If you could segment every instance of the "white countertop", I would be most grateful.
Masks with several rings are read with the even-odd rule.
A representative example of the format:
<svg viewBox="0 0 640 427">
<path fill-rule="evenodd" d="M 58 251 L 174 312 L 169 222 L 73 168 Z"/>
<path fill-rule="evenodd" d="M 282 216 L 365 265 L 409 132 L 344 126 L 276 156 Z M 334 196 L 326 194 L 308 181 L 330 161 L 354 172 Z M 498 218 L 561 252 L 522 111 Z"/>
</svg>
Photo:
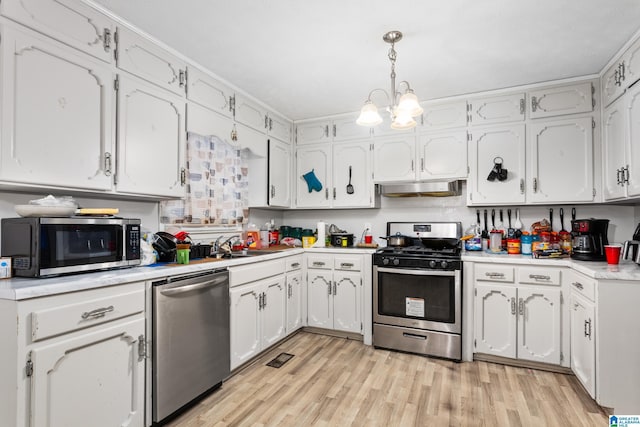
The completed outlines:
<svg viewBox="0 0 640 427">
<path fill-rule="evenodd" d="M 171 276 L 189 274 L 208 270 L 253 263 L 309 252 L 331 253 L 370 254 L 374 253 L 375 249 L 351 247 L 343 248 L 328 247 L 326 248 L 310 248 L 306 249 L 298 248 L 285 249 L 268 254 L 252 257 L 229 259 L 214 260 L 210 262 L 192 263 L 185 265 L 167 264 L 155 264 L 151 266 L 143 266 L 47 278 L 15 278 L 0 280 L 0 299 L 15 300 L 21 300 L 90 289 L 127 283 L 151 280 L 159 280 Z"/>
<path fill-rule="evenodd" d="M 536 259 L 529 255 L 494 254 L 480 251 L 465 251 L 462 255 L 462 260 L 469 262 L 497 263 L 504 264 L 521 264 L 543 266 L 558 266 L 569 267 L 579 272 L 595 279 L 640 281 L 640 265 L 628 260 L 623 260 L 617 265 L 609 265 L 605 262 L 578 261 L 570 258 L 551 259 L 547 258 L 541 259 Z"/>
</svg>

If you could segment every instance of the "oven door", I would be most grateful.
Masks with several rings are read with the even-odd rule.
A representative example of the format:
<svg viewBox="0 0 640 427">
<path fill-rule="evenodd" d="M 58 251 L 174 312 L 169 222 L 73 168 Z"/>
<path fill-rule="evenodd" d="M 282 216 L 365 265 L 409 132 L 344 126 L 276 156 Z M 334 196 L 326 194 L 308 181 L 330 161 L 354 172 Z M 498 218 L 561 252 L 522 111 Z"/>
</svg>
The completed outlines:
<svg viewBox="0 0 640 427">
<path fill-rule="evenodd" d="M 389 268 L 374 266 L 374 281 L 373 298 L 374 306 L 373 319 L 375 323 L 454 333 L 461 333 L 461 270 L 448 271 Z"/>
</svg>

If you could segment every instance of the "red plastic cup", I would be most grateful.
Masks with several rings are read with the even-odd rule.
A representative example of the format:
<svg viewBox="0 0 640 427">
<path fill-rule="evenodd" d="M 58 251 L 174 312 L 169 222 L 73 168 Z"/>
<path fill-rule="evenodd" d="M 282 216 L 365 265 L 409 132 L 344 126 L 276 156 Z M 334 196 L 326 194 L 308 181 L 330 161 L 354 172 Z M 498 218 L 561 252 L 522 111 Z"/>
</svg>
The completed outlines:
<svg viewBox="0 0 640 427">
<path fill-rule="evenodd" d="M 605 245 L 605 251 L 606 259 L 608 264 L 618 264 L 619 262 L 621 251 L 621 246 L 613 245 Z"/>
<path fill-rule="evenodd" d="M 372 235 L 365 235 L 364 238 L 365 243 L 367 244 L 371 244 L 372 242 Z"/>
</svg>

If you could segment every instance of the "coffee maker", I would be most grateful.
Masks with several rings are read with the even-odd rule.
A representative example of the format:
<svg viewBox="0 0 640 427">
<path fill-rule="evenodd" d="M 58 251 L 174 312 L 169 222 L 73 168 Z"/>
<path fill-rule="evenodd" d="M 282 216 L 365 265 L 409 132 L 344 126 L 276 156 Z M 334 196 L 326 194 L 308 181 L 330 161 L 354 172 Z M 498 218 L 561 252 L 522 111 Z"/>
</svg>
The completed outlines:
<svg viewBox="0 0 640 427">
<path fill-rule="evenodd" d="M 571 221 L 572 247 L 572 253 L 571 258 L 578 260 L 589 261 L 602 261 L 606 260 L 604 248 L 608 243 L 607 233 L 609 223 L 609 219 L 577 219 Z"/>
<path fill-rule="evenodd" d="M 624 242 L 624 246 L 622 252 L 622 259 L 632 259 L 635 263 L 640 264 L 640 224 L 638 224 L 634 233 L 632 240 L 628 240 Z M 633 252 L 630 254 L 629 252 Z"/>
</svg>

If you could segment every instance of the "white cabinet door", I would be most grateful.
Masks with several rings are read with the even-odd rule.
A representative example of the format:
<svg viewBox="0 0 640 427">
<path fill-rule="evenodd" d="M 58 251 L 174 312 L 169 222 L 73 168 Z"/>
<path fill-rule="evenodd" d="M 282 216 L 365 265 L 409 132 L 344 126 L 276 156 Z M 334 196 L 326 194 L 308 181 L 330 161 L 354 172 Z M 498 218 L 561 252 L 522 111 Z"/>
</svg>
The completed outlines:
<svg viewBox="0 0 640 427">
<path fill-rule="evenodd" d="M 188 102 L 186 106 L 186 126 L 187 132 L 193 132 L 204 136 L 214 135 L 224 140 L 231 141 L 231 133 L 233 129 L 233 123 L 231 118 L 222 115 L 212 110 L 193 102 Z"/>
<path fill-rule="evenodd" d="M 347 115 L 349 116 L 338 118 L 333 120 L 332 128 L 331 130 L 334 141 L 341 141 L 357 139 L 362 139 L 370 137 L 371 133 L 371 129 L 370 127 L 358 125 L 356 121 L 358 115 Z"/>
<path fill-rule="evenodd" d="M 626 112 L 624 108 L 626 101 L 626 97 L 620 99 L 609 106 L 604 110 L 603 117 L 603 172 L 604 196 L 605 200 L 619 199 L 625 196 L 625 189 L 623 177 L 625 162 L 625 146 L 627 139 L 625 133 L 626 125 L 625 114 Z"/>
<path fill-rule="evenodd" d="M 624 180 L 627 186 L 627 196 L 636 196 L 640 195 L 640 100 L 640 84 L 637 84 L 631 88 L 628 93 L 624 98 L 626 106 L 625 118 L 627 134 L 625 135 L 626 139 L 626 159 L 624 175 Z"/>
<path fill-rule="evenodd" d="M 466 179 L 467 175 L 467 131 L 463 129 L 461 130 L 453 130 L 436 133 L 428 133 L 419 135 L 417 143 L 417 157 L 420 163 L 418 171 L 418 180 L 425 180 L 450 179 Z"/>
<path fill-rule="evenodd" d="M 504 286 L 492 284 L 475 284 L 475 305 L 474 309 L 475 321 L 475 351 L 504 357 L 515 358 L 516 354 L 517 313 L 516 308 L 516 288 L 512 286 Z"/>
<path fill-rule="evenodd" d="M 421 118 L 418 118 L 420 130 L 427 130 L 460 127 L 465 127 L 467 124 L 467 105 L 466 101 L 453 101 L 455 102 L 437 103 L 425 103 L 421 104 L 424 110 Z"/>
<path fill-rule="evenodd" d="M 523 204 L 525 200 L 525 132 L 524 125 L 518 125 L 502 126 L 499 125 L 480 129 L 474 129 L 470 132 L 469 153 L 469 175 L 468 204 L 473 205 L 496 204 Z M 506 181 L 500 181 L 496 179 L 490 182 L 487 178 L 494 166 L 494 162 L 498 161 L 502 160 L 502 167 L 508 171 Z"/>
<path fill-rule="evenodd" d="M 283 142 L 290 144 L 292 140 L 292 123 L 288 120 L 284 118 L 273 113 L 269 112 L 268 115 L 268 129 L 267 134 L 271 137 L 275 138 Z"/>
<path fill-rule="evenodd" d="M 231 346 L 231 369 L 234 369 L 250 359 L 255 355 L 259 353 L 261 349 L 261 300 L 262 284 L 258 283 L 251 285 L 244 285 L 230 289 L 230 298 L 231 306 L 230 310 Z"/>
<path fill-rule="evenodd" d="M 2 74 L 1 121 L 2 140 L 0 178 L 12 182 L 97 190 L 111 190 L 114 154 L 112 145 L 114 82 L 115 77 L 105 64 L 28 30 L 20 31 L 5 26 L 1 28 L 2 39 L 0 69 Z"/>
<path fill-rule="evenodd" d="M 52 344 L 35 347 L 31 353 L 34 371 L 31 380 L 31 426 L 124 426 L 144 426 L 145 357 L 138 353 L 138 341 L 144 340 L 145 324 L 143 317 L 108 327 L 99 328 L 76 337 L 57 339 Z"/>
<path fill-rule="evenodd" d="M 624 92 L 627 85 L 623 85 L 620 77 L 620 73 L 622 66 L 622 62 L 616 62 L 610 66 L 608 70 L 604 73 L 601 80 L 603 105 L 606 107 L 621 96 Z"/>
<path fill-rule="evenodd" d="M 369 141 L 333 144 L 333 160 L 332 164 L 333 174 L 333 207 L 368 207 L 372 205 L 373 197 L 374 185 L 371 178 L 372 174 L 371 165 L 371 145 Z M 354 190 L 350 195 L 347 191 L 347 185 L 350 183 Z"/>
<path fill-rule="evenodd" d="M 374 141 L 373 164 L 373 175 L 375 183 L 415 181 L 416 176 L 415 153 L 415 136 L 412 134 L 402 134 L 395 137 L 386 137 Z"/>
<path fill-rule="evenodd" d="M 273 139 L 269 141 L 269 180 L 268 184 L 269 198 L 269 206 L 289 207 L 291 203 L 291 145 Z"/>
<path fill-rule="evenodd" d="M 628 87 L 632 85 L 640 79 L 640 40 L 636 40 L 632 46 L 628 49 L 624 55 L 623 65 L 621 69 L 622 87 Z"/>
<path fill-rule="evenodd" d="M 297 144 L 307 144 L 331 141 L 332 137 L 330 132 L 331 122 L 324 120 L 320 121 L 308 122 L 301 123 L 296 125 L 296 140 Z"/>
<path fill-rule="evenodd" d="M 330 196 L 331 180 L 330 172 L 331 164 L 331 144 L 317 144 L 314 145 L 298 147 L 296 151 L 296 172 L 295 176 L 296 194 L 296 205 L 301 208 L 306 207 L 329 207 L 331 204 Z M 310 191 L 306 181 L 302 176 L 312 171 L 323 187 L 319 192 L 314 189 Z"/>
<path fill-rule="evenodd" d="M 28 1 L 0 1 L 0 14 L 38 31 L 106 62 L 111 63 L 113 59 L 113 53 L 115 49 L 114 35 L 115 25 L 109 18 L 79 0 L 32 0 Z"/>
<path fill-rule="evenodd" d="M 308 326 L 324 328 L 329 329 L 333 328 L 333 316 L 332 277 L 331 271 L 326 271 L 310 269 L 308 271 L 307 294 L 307 304 Z"/>
<path fill-rule="evenodd" d="M 591 82 L 556 87 L 539 89 L 528 93 L 531 110 L 530 115 L 531 119 L 569 114 L 573 114 L 589 112 L 593 111 L 593 106 L 592 95 L 593 87 Z"/>
<path fill-rule="evenodd" d="M 274 344 L 286 336 L 286 287 L 284 274 L 270 279 L 263 281 L 263 304 L 261 318 L 262 316 L 261 348 L 264 349 Z"/>
<path fill-rule="evenodd" d="M 140 80 L 120 75 L 118 96 L 118 125 L 117 190 L 121 192 L 166 197 L 182 197 L 184 193 L 185 166 L 184 162 L 185 154 L 185 105 L 182 99 L 168 92 Z M 161 157 L 153 153 L 162 153 Z"/>
<path fill-rule="evenodd" d="M 233 96 L 233 92 L 230 88 L 214 79 L 207 74 L 196 68 L 188 67 L 188 77 L 187 98 L 191 101 L 195 102 L 202 106 L 226 117 L 232 117 L 231 99 Z"/>
<path fill-rule="evenodd" d="M 560 365 L 561 325 L 560 289 L 556 289 L 522 287 L 518 289 L 518 338 L 517 358 Z"/>
<path fill-rule="evenodd" d="M 530 126 L 530 131 L 527 156 L 529 160 L 528 171 L 529 180 L 527 197 L 529 202 L 542 203 L 587 202 L 594 200 L 593 160 L 593 138 L 592 117 L 543 122 L 536 122 Z"/>
<path fill-rule="evenodd" d="M 186 79 L 186 63 L 179 59 L 148 39 L 123 27 L 118 27 L 118 46 L 117 67 L 136 75 L 163 88 L 180 95 L 185 95 Z"/>
<path fill-rule="evenodd" d="M 268 118 L 266 112 L 266 110 L 256 103 L 249 99 L 239 94 L 235 94 L 235 99 L 234 116 L 236 121 L 250 127 L 263 133 L 266 133 L 268 126 Z"/>
<path fill-rule="evenodd" d="M 360 272 L 350 272 L 334 271 L 333 301 L 333 329 L 342 331 L 362 333 L 362 286 Z"/>
<path fill-rule="evenodd" d="M 522 121 L 525 119 L 525 93 L 517 93 L 515 94 L 486 97 L 468 100 L 469 118 L 469 124 L 473 126 Z"/>
<path fill-rule="evenodd" d="M 289 334 L 299 329 L 302 325 L 302 273 L 299 269 L 298 271 L 287 273 L 286 277 L 287 293 L 287 320 L 286 333 Z"/>
<path fill-rule="evenodd" d="M 570 302 L 571 318 L 571 369 L 588 392 L 591 397 L 595 399 L 595 371 L 596 367 L 595 358 L 595 333 L 596 329 L 594 324 L 595 316 L 595 309 L 594 304 L 578 294 L 572 293 Z"/>
</svg>

